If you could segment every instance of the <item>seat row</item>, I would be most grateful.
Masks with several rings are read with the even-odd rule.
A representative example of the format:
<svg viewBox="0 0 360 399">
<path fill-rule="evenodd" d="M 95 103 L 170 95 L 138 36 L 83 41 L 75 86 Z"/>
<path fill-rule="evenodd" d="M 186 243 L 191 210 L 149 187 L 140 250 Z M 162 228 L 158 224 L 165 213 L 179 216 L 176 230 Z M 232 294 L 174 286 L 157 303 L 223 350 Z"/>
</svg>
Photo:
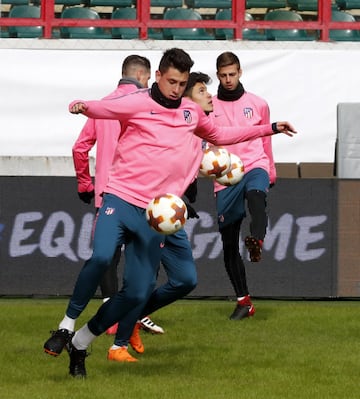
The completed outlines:
<svg viewBox="0 0 360 399">
<path fill-rule="evenodd" d="M 246 9 L 257 8 L 263 8 L 269 10 L 288 7 L 297 11 L 316 11 L 318 7 L 318 0 L 246 0 Z M 189 8 L 205 8 L 226 9 L 232 7 L 232 0 L 150 0 L 151 7 L 157 7 L 172 8 L 185 6 Z M 93 7 L 98 6 L 118 8 L 119 7 L 130 7 L 137 4 L 137 0 L 54 0 L 55 5 L 72 6 L 79 6 L 84 5 L 88 7 Z M 334 0 L 334 4 L 341 10 L 360 9 L 360 0 Z M 31 3 L 34 5 L 40 5 L 42 0 L 2 0 L 1 3 L 11 5 L 27 5 Z"/>
<path fill-rule="evenodd" d="M 180 40 L 231 40 L 233 36 L 233 29 L 218 28 L 211 31 L 200 28 L 188 28 L 178 28 L 148 29 L 148 35 L 149 39 Z M 60 27 L 58 35 L 54 31 L 54 37 L 69 38 L 76 38 L 125 39 L 134 39 L 139 37 L 139 32 L 137 28 L 127 27 L 115 27 L 108 29 L 97 27 Z M 318 32 L 310 32 L 303 29 L 267 29 L 263 30 L 251 29 L 243 29 L 243 40 L 317 40 L 319 36 Z M 61 14 L 61 18 L 84 19 L 100 19 L 99 14 L 90 7 L 65 7 Z M 202 20 L 201 15 L 195 10 L 187 8 L 169 8 L 164 13 L 163 18 L 169 20 Z M 20 38 L 29 37 L 42 37 L 42 26 L 10 26 L 7 33 L 8 37 Z M 302 21 L 302 16 L 293 10 L 269 10 L 265 15 L 264 19 L 270 21 Z M 11 7 L 9 18 L 21 18 L 25 17 L 40 18 L 40 6 L 19 5 Z M 336 41 L 360 41 L 360 35 L 359 30 L 330 30 L 330 39 Z M 110 18 L 122 20 L 136 20 L 136 8 L 132 7 L 115 8 Z M 352 15 L 344 11 L 332 10 L 332 20 L 356 22 Z M 217 10 L 215 20 L 231 20 L 231 9 Z M 247 12 L 244 19 L 249 20 L 254 18 Z"/>
</svg>

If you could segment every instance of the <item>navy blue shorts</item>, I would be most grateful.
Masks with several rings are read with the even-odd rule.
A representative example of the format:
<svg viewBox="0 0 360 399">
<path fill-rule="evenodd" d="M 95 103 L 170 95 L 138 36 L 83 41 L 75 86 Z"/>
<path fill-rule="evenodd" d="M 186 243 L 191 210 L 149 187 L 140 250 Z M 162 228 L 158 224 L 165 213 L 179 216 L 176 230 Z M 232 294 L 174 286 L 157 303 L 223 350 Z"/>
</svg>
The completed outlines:
<svg viewBox="0 0 360 399">
<path fill-rule="evenodd" d="M 243 219 L 246 215 L 245 202 L 245 198 L 246 192 L 253 190 L 259 190 L 267 194 L 270 182 L 269 175 L 264 169 L 259 168 L 255 168 L 244 175 L 241 181 L 237 184 L 233 186 L 230 186 L 216 193 L 216 203 L 218 218 L 219 229 L 220 229 L 230 224 Z"/>
</svg>

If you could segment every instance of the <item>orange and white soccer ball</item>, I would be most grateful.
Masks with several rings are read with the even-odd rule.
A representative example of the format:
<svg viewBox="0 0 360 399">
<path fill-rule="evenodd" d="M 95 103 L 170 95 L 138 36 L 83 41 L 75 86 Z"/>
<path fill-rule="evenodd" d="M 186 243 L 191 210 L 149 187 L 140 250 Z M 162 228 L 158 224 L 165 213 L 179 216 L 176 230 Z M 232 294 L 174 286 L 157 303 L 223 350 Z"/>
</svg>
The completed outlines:
<svg viewBox="0 0 360 399">
<path fill-rule="evenodd" d="M 212 178 L 216 178 L 220 177 L 224 175 L 229 171 L 231 164 L 230 155 L 228 151 L 224 148 L 215 146 L 210 146 L 204 150 L 203 158 L 201 162 L 200 168 L 200 172 L 203 176 Z"/>
<path fill-rule="evenodd" d="M 175 233 L 183 227 L 187 219 L 188 215 L 187 208 L 183 200 L 179 197 L 170 193 L 166 193 L 155 197 L 149 203 L 146 209 L 146 218 L 151 228 L 160 233 L 166 235 Z"/>
<path fill-rule="evenodd" d="M 230 153 L 231 165 L 230 170 L 224 175 L 222 177 L 216 178 L 216 181 L 221 184 L 227 186 L 231 186 L 236 184 L 240 182 L 244 176 L 245 170 L 243 163 L 239 157 L 237 155 Z"/>
</svg>

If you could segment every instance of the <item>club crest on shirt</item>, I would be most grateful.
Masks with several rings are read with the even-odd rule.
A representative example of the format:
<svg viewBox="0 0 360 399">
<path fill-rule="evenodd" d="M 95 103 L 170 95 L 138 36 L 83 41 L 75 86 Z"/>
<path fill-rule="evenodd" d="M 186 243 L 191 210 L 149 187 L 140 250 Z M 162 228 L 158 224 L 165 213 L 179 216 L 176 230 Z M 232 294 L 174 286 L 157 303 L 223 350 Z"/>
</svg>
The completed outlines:
<svg viewBox="0 0 360 399">
<path fill-rule="evenodd" d="M 105 214 L 109 216 L 110 215 L 111 215 L 115 212 L 115 208 L 109 207 L 107 207 L 104 212 Z"/>
<path fill-rule="evenodd" d="M 253 109 L 249 107 L 247 107 L 243 109 L 244 116 L 249 119 L 251 119 L 253 116 Z"/>
<path fill-rule="evenodd" d="M 190 124 L 192 120 L 191 112 L 189 110 L 185 110 L 183 111 L 184 115 L 184 118 L 187 123 Z"/>
</svg>

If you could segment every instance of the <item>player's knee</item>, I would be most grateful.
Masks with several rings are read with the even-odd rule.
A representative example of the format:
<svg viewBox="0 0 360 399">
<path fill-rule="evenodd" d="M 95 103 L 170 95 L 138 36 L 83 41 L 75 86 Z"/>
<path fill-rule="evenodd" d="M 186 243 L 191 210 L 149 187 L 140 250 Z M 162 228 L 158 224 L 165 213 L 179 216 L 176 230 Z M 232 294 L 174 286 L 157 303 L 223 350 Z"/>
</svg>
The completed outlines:
<svg viewBox="0 0 360 399">
<path fill-rule="evenodd" d="M 104 274 L 105 272 L 109 267 L 111 263 L 112 258 L 107 255 L 108 254 L 93 253 L 92 257 L 86 262 L 84 266 L 85 268 L 89 268 L 96 269 L 100 274 Z"/>
<path fill-rule="evenodd" d="M 122 296 L 123 295 L 125 294 L 126 298 L 126 302 L 132 305 L 133 306 L 137 306 L 143 303 L 146 303 L 151 294 L 155 288 L 155 284 L 151 284 L 146 287 L 135 287 L 132 289 L 127 288 L 126 292 L 122 292 Z"/>
<path fill-rule="evenodd" d="M 266 193 L 260 190 L 251 190 L 246 193 L 246 197 L 248 202 L 249 209 L 251 208 L 255 211 L 257 211 L 264 210 L 266 206 Z"/>
<path fill-rule="evenodd" d="M 196 272 L 190 272 L 182 274 L 179 279 L 178 277 L 177 282 L 173 282 L 173 285 L 175 285 L 177 290 L 178 290 L 182 292 L 184 296 L 185 295 L 192 291 L 192 290 L 196 288 L 197 284 L 197 277 Z"/>
</svg>

